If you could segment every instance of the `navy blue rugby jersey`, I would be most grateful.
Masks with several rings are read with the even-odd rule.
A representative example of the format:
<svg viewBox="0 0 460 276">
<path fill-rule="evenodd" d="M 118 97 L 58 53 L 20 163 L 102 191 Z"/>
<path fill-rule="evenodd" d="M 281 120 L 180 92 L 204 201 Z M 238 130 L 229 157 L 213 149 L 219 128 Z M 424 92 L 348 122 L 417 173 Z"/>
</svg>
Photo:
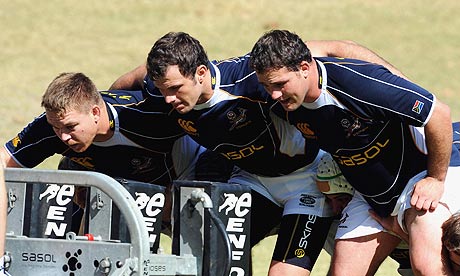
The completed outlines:
<svg viewBox="0 0 460 276">
<path fill-rule="evenodd" d="M 178 123 L 196 142 L 209 149 L 220 153 L 239 167 L 251 173 L 264 176 L 278 176 L 288 174 L 311 163 L 318 153 L 318 145 L 314 140 L 307 144 L 305 140 L 297 130 L 282 120 L 278 122 L 273 122 L 270 106 L 275 104 L 259 83 L 256 75 L 249 65 L 249 55 L 220 61 L 212 61 L 209 65 L 214 93 L 211 99 L 206 103 L 198 105 L 191 111 L 185 114 L 173 113 Z M 145 88 L 152 97 L 163 97 L 151 80 L 145 77 Z M 290 137 L 285 139 L 281 137 Z"/>
<path fill-rule="evenodd" d="M 371 206 L 381 215 L 385 216 L 391 213 L 398 197 L 411 177 L 427 168 L 426 148 L 423 136 L 416 132 L 423 132 L 423 127 L 430 117 L 436 97 L 424 89 L 391 73 L 384 67 L 358 60 L 329 58 L 316 58 L 320 74 L 320 83 L 318 84 L 322 91 L 319 99 L 312 103 L 304 103 L 295 111 L 287 112 L 277 106 L 275 112 L 283 116 L 309 139 L 318 141 L 321 149 L 330 152 L 339 165 L 343 173 L 356 190 L 362 193 Z M 453 150 L 452 165 L 458 164 L 458 150 Z"/>
<path fill-rule="evenodd" d="M 145 182 L 160 184 L 167 184 L 177 176 L 173 168 L 171 154 L 171 150 L 175 141 L 186 133 L 168 116 L 171 108 L 162 101 L 151 98 L 144 100 L 141 91 L 119 91 L 101 91 L 103 98 L 107 104 L 110 119 L 113 126 L 114 134 L 112 138 L 105 142 L 94 142 L 85 152 L 79 153 L 75 152 L 68 147 L 57 137 L 52 128 L 47 122 L 45 114 L 43 113 L 22 130 L 19 134 L 5 145 L 15 161 L 24 167 L 34 167 L 47 158 L 55 154 L 61 154 L 90 170 L 104 173 L 113 177 L 120 177 Z"/>
</svg>

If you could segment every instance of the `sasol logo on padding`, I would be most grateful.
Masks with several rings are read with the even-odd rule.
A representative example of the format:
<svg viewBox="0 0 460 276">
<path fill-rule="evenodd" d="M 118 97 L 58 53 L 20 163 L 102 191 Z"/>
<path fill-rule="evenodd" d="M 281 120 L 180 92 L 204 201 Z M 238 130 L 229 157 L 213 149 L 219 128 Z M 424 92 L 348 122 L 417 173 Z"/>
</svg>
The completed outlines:
<svg viewBox="0 0 460 276">
<path fill-rule="evenodd" d="M 197 130 L 194 126 L 194 123 L 192 121 L 188 121 L 183 119 L 178 119 L 178 123 L 188 134 L 193 135 L 197 135 Z"/>
<path fill-rule="evenodd" d="M 46 253 L 28 252 L 23 252 L 21 255 L 21 261 L 26 262 L 48 263 L 56 263 L 55 257 L 54 254 L 50 253 Z"/>
</svg>

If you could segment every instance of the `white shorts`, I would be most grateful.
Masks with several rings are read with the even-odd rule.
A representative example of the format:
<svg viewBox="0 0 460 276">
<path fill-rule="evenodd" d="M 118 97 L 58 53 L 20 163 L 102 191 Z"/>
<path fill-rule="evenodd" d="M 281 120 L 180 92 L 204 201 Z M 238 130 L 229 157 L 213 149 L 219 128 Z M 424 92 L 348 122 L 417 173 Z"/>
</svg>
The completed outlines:
<svg viewBox="0 0 460 276">
<path fill-rule="evenodd" d="M 371 207 L 357 191 L 353 198 L 343 211 L 336 235 L 336 239 L 347 239 L 365 236 L 383 231 L 384 231 L 383 227 L 371 217 L 368 211 Z M 453 213 L 460 210 L 460 200 L 458 200 L 458 196 L 460 193 L 460 186 L 456 182 L 460 177 L 460 167 L 449 167 L 445 182 L 444 193 L 440 201 L 447 205 L 451 213 Z M 391 215 L 394 216 L 398 216 L 398 221 L 403 230 L 402 220 L 405 210 L 411 208 L 410 201 L 414 185 L 426 175 L 426 171 L 411 178 L 399 198 Z"/>
<path fill-rule="evenodd" d="M 458 197 L 460 193 L 460 186 L 458 182 L 460 178 L 460 167 L 449 167 L 447 173 L 446 178 L 444 184 L 444 191 L 443 195 L 440 200 L 440 202 L 446 204 L 449 210 L 452 214 L 460 210 L 460 201 Z M 407 232 L 403 224 L 404 212 L 411 207 L 410 201 L 414 186 L 419 180 L 423 179 L 426 175 L 426 170 L 413 177 L 409 181 L 398 200 L 394 209 L 391 215 L 393 216 L 397 216 L 399 224 L 403 230 Z"/>
<path fill-rule="evenodd" d="M 355 191 L 353 198 L 343 210 L 341 219 L 340 219 L 336 234 L 336 239 L 347 239 L 370 235 L 383 231 L 384 229 L 378 222 L 371 217 L 369 213 L 370 206 L 365 200 L 360 193 Z"/>
<path fill-rule="evenodd" d="M 243 170 L 238 170 L 231 178 L 229 182 L 247 185 L 256 191 L 267 197 L 275 203 L 284 208 L 283 215 L 294 214 L 309 214 L 324 217 L 328 217 L 333 216 L 332 208 L 326 202 L 325 197 L 318 189 L 316 185 L 316 170 L 321 156 L 324 152 L 320 152 L 314 162 L 287 175 L 276 177 L 264 177 L 249 173 Z"/>
</svg>

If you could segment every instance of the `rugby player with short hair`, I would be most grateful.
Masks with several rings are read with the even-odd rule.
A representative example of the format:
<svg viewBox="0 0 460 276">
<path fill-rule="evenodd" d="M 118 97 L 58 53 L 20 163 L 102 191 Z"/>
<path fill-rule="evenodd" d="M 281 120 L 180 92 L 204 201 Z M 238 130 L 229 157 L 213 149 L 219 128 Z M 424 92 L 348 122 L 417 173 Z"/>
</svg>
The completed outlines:
<svg viewBox="0 0 460 276">
<path fill-rule="evenodd" d="M 355 195 L 344 211 L 372 227 L 376 233 L 363 235 L 355 232 L 347 223 L 352 220 L 343 221 L 339 227 L 343 235 L 337 237 L 332 264 L 332 275 L 372 275 L 383 260 L 400 241 L 395 236 L 383 231 L 381 225 L 374 220 L 372 224 L 367 213 L 358 210 L 368 204 L 381 216 L 397 216 L 402 228 L 408 232 L 412 267 L 415 275 L 448 275 L 448 268 L 442 263 L 441 250 L 441 225 L 450 215 L 448 208 L 456 209 L 454 201 L 448 199 L 455 191 L 455 181 L 460 175 L 459 152 L 451 147 L 452 128 L 449 108 L 431 93 L 407 80 L 394 75 L 384 67 L 361 60 L 330 58 L 312 58 L 307 45 L 296 35 L 288 31 L 274 30 L 265 34 L 256 42 L 251 53 L 251 65 L 255 70 L 259 79 L 273 99 L 279 102 L 284 110 L 275 110 L 288 121 L 302 131 L 307 139 L 317 141 L 321 149 L 331 153 L 346 178 L 355 189 Z M 348 257 L 354 255 L 352 263 Z M 449 202 L 446 206 L 439 202 Z"/>
<path fill-rule="evenodd" d="M 4 147 L 0 147 L 0 162 L 5 166 L 31 168 L 36 166 L 49 157 L 55 154 L 60 154 L 67 158 L 60 165 L 65 164 L 64 169 L 96 171 L 115 177 L 155 184 L 167 187 L 163 220 L 168 224 L 170 220 L 170 208 L 169 187 L 174 179 L 194 179 L 194 167 L 199 155 L 206 150 L 189 138 L 180 127 L 176 126 L 168 115 L 171 108 L 154 98 L 144 99 L 142 91 L 98 91 L 92 81 L 82 73 L 62 73 L 51 82 L 43 96 L 42 102 L 45 112 L 33 120 L 15 137 L 6 143 Z M 84 205 L 84 199 L 75 198 L 78 204 Z M 155 112 L 151 112 L 152 106 L 156 107 Z"/>
<path fill-rule="evenodd" d="M 240 168 L 231 178 L 230 182 L 251 186 L 268 196 L 283 208 L 283 215 L 268 275 L 309 275 L 320 252 L 333 217 L 331 208 L 326 204 L 324 195 L 314 185 L 317 165 L 322 153 L 318 149 L 316 142 L 303 139 L 301 133 L 271 112 L 272 105 L 278 104 L 267 97 L 254 72 L 249 66 L 250 55 L 218 61 L 209 61 L 205 52 L 199 41 L 184 32 L 166 34 L 155 42 L 147 58 L 147 76 L 142 84 L 140 80 L 145 69 L 141 66 L 119 78 L 111 87 L 127 89 L 126 85 L 142 86 L 153 97 L 164 97 L 165 101 L 173 106 L 176 111 L 172 116 L 177 117 L 177 123 L 196 141 L 207 148 L 223 155 Z M 267 212 L 265 219 L 271 220 L 271 215 Z"/>
</svg>

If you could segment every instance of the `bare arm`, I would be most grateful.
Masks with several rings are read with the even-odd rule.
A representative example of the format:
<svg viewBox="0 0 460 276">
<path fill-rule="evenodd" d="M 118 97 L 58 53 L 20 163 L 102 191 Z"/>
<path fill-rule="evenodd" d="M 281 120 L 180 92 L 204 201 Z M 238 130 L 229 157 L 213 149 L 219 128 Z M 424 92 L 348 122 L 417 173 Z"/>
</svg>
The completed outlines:
<svg viewBox="0 0 460 276">
<path fill-rule="evenodd" d="M 305 41 L 310 50 L 313 56 L 318 57 L 325 56 L 350 58 L 363 60 L 382 65 L 394 74 L 407 79 L 401 72 L 388 62 L 381 57 L 376 53 L 369 49 L 355 42 L 347 40 L 313 40 L 309 41 Z"/>
<path fill-rule="evenodd" d="M 7 213 L 7 196 L 5 183 L 4 172 L 4 167 L 1 163 L 0 166 L 0 257 L 2 256 L 5 251 L 5 237 L 6 233 Z"/>
<path fill-rule="evenodd" d="M 411 205 L 420 210 L 432 211 L 436 208 L 444 190 L 444 183 L 449 164 L 452 147 L 452 130 L 450 114 L 450 108 L 437 99 L 432 116 L 424 128 L 428 153 L 427 168 L 427 176 L 416 184 L 411 199 Z"/>
<path fill-rule="evenodd" d="M 8 152 L 4 146 L 0 146 L 0 164 L 3 168 L 8 167 L 21 167 L 11 156 Z"/>
<path fill-rule="evenodd" d="M 4 167 L 20 167 L 20 165 L 16 163 L 3 146 L 0 149 L 0 208 L 0 257 L 2 256 L 5 249 L 5 237 L 6 233 L 7 213 L 7 195 L 5 183 L 4 172 Z"/>
<path fill-rule="evenodd" d="M 140 65 L 134 69 L 128 72 L 121 76 L 111 85 L 109 89 L 112 90 L 141 90 L 143 87 L 143 80 L 147 72 L 146 69 L 146 65 L 145 63 Z"/>
<path fill-rule="evenodd" d="M 15 162 L 8 152 L 5 147 L 1 146 L 0 149 L 0 258 L 5 251 L 5 238 L 6 234 L 7 214 L 7 195 L 5 183 L 4 172 L 4 167 L 20 167 L 20 165 Z"/>
</svg>

